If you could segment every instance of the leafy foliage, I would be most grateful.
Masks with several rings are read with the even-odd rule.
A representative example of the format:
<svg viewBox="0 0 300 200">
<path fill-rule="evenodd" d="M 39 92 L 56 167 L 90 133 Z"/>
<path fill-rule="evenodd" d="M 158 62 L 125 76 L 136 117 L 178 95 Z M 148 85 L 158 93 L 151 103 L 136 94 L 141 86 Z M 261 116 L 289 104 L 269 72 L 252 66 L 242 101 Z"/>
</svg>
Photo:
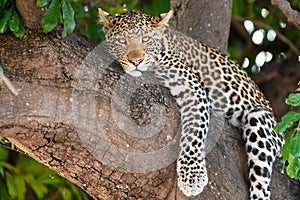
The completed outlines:
<svg viewBox="0 0 300 200">
<path fill-rule="evenodd" d="M 59 21 L 60 17 L 60 13 L 61 5 L 60 0 L 53 0 L 48 8 L 48 9 L 45 13 L 42 19 L 42 24 L 43 30 L 46 34 L 47 33 L 54 29 L 57 25 Z M 44 5 L 46 3 L 40 3 Z"/>
<path fill-rule="evenodd" d="M 0 138 L 0 199 L 3 200 L 18 199 L 16 200 L 35 199 L 45 199 L 50 196 L 56 194 L 57 198 L 60 199 L 67 200 L 76 199 L 80 200 L 91 199 L 86 193 L 84 193 L 78 188 L 70 182 L 61 177 L 55 172 L 46 167 L 22 153 L 18 153 L 14 150 L 10 150 L 7 148 L 12 148 L 11 144 L 4 138 Z"/>
<path fill-rule="evenodd" d="M 85 5 L 79 0 L 36 0 L 36 5 L 41 8 L 45 8 L 45 12 L 42 19 L 42 27 L 44 32 L 47 33 L 53 30 L 59 23 L 63 24 L 62 38 L 63 38 L 70 34 L 76 30 L 80 33 L 88 37 L 96 39 L 100 41 L 104 41 L 104 35 L 102 32 L 102 25 L 98 23 L 98 12 L 99 4 L 95 3 L 92 3 Z M 156 15 L 160 13 L 168 11 L 170 7 L 170 2 L 167 0 L 154 0 L 147 2 L 135 0 L 116 0 L 114 1 L 106 1 L 101 6 L 110 13 L 115 14 L 120 14 L 126 11 L 126 10 L 137 9 L 149 14 Z M 21 18 L 17 12 L 15 7 L 14 0 L 0 0 L 0 34 L 5 32 L 9 28 L 18 37 L 22 37 L 24 34 L 24 26 Z"/>
<path fill-rule="evenodd" d="M 96 39 L 99 41 L 103 41 L 105 39 L 104 35 L 102 31 L 102 24 L 98 23 L 98 9 L 100 5 L 96 4 L 91 4 L 83 6 L 80 4 L 72 4 L 75 14 L 76 26 L 76 30 L 80 33 L 88 37 Z M 134 9 L 139 10 L 151 15 L 157 15 L 163 12 L 167 12 L 170 8 L 170 0 L 155 0 L 149 1 L 127 0 L 117 0 L 113 1 L 107 1 L 103 4 L 101 6 L 104 10 L 112 14 L 123 14 L 126 10 L 130 10 Z"/>
<path fill-rule="evenodd" d="M 42 19 L 42 27 L 44 32 L 47 33 L 51 31 L 56 27 L 59 22 L 62 22 L 64 26 L 63 32 L 62 33 L 62 37 L 66 37 L 67 35 L 72 33 L 74 31 L 76 23 L 75 22 L 74 11 L 72 6 L 71 5 L 69 0 L 51 0 L 53 1 L 47 0 L 37 0 L 36 5 L 40 7 L 48 7 Z"/>
<path fill-rule="evenodd" d="M 292 8 L 296 10 L 300 10 L 300 0 L 291 0 L 290 4 Z"/>
<path fill-rule="evenodd" d="M 286 168 L 287 173 L 291 178 L 300 179 L 300 112 L 290 111 L 282 117 L 282 119 L 274 128 L 277 133 L 281 133 L 285 131 L 290 128 L 291 128 L 285 141 L 282 151 L 283 160 L 288 162 L 288 164 Z M 286 104 L 293 106 L 299 106 L 300 104 L 300 93 L 291 93 L 286 100 Z M 293 127 L 293 126 L 298 123 L 298 124 L 294 129 Z M 300 91 L 300 88 L 298 88 L 297 91 Z"/>
<path fill-rule="evenodd" d="M 99 5 L 95 4 L 87 5 L 89 6 L 84 6 L 77 4 L 73 5 L 72 5 L 74 10 L 76 23 L 76 31 L 83 35 L 88 36 L 86 37 L 97 39 L 98 41 L 102 41 L 106 38 L 105 37 L 102 31 L 102 26 L 98 21 L 98 11 Z"/>
<path fill-rule="evenodd" d="M 63 0 L 62 3 L 62 17 L 64 24 L 64 29 L 62 35 L 64 37 L 66 37 L 67 34 L 71 34 L 72 33 L 74 29 L 76 24 L 75 23 L 74 12 L 73 8 L 69 2 L 68 0 Z"/>
<path fill-rule="evenodd" d="M 21 37 L 24 35 L 25 31 L 22 19 L 21 18 L 17 11 L 16 12 L 14 1 L 12 0 L 1 0 L 0 3 L 0 34 L 4 33 L 8 28 L 13 32 L 16 37 Z"/>
<path fill-rule="evenodd" d="M 77 31 L 80 33 L 92 38 L 98 39 L 100 41 L 104 41 L 104 36 L 101 30 L 102 26 L 98 22 L 98 11 L 99 5 L 97 4 L 84 5 L 79 2 L 81 1 L 61 0 L 37 0 L 36 5 L 40 7 L 46 7 L 48 8 L 44 14 L 42 22 L 43 31 L 47 33 L 51 31 L 56 27 L 59 22 L 63 22 L 64 28 L 62 34 L 63 38 L 70 34 L 75 30 L 77 24 Z M 128 9 L 139 9 L 144 11 L 150 14 L 158 14 L 162 12 L 167 10 L 170 6 L 169 1 L 153 0 L 150 5 L 140 6 L 138 5 L 139 1 L 135 0 L 123 0 L 119 1 L 114 1 L 113 6 L 107 2 L 107 5 L 102 6 L 110 13 L 115 14 L 119 14 L 124 12 Z"/>
</svg>

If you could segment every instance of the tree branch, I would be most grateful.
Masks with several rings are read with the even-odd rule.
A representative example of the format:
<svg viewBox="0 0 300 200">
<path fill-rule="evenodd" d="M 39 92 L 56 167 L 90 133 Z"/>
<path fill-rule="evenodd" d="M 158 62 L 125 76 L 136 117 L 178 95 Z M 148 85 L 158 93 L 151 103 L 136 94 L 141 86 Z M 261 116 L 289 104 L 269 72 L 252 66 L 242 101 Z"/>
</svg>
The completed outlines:
<svg viewBox="0 0 300 200">
<path fill-rule="evenodd" d="M 287 18 L 288 22 L 293 23 L 299 30 L 300 28 L 300 13 L 295 10 L 292 9 L 290 5 L 289 1 L 285 0 L 271 0 L 271 3 L 279 8 Z"/>
<path fill-rule="evenodd" d="M 166 115 L 167 119 L 163 132 L 157 137 L 137 141 L 131 136 L 126 135 L 115 122 L 111 104 L 114 87 L 119 84 L 124 91 L 128 90 L 125 82 L 119 82 L 120 77 L 123 73 L 120 67 L 115 62 L 111 66 L 101 67 L 101 63 L 96 63 L 99 67 L 89 65 L 88 59 L 92 50 L 98 43 L 74 34 L 63 41 L 57 32 L 46 35 L 38 32 L 31 31 L 21 39 L 16 39 L 12 34 L 0 35 L 0 55 L 6 75 L 11 79 L 16 88 L 20 89 L 19 96 L 13 96 L 7 87 L 2 87 L 0 94 L 0 136 L 9 138 L 22 150 L 35 159 L 55 170 L 60 174 L 78 185 L 97 199 L 120 199 L 124 198 L 165 199 L 175 184 L 175 166 L 172 162 L 163 168 L 146 173 L 135 173 L 122 170 L 125 166 L 113 162 L 120 161 L 108 153 L 114 153 L 113 144 L 131 152 L 146 152 L 150 148 L 154 149 L 164 145 L 168 141 L 164 139 L 167 135 L 172 136 L 179 127 L 179 117 L 176 113 L 176 104 L 170 100 L 167 107 L 169 111 Z M 139 91 L 146 99 L 153 101 L 160 95 L 159 89 L 147 93 L 145 88 Z M 105 135 L 112 144 L 105 149 L 99 134 Z M 97 54 L 98 60 L 111 60 L 104 51 Z M 141 160 L 133 164 L 141 169 L 148 167 Z M 92 128 L 95 124 L 101 126 L 101 130 L 96 131 Z M 121 151 L 114 154 L 121 158 Z M 139 102 L 141 108 L 144 104 Z M 159 113 L 155 115 L 160 119 Z M 172 151 L 169 155 L 159 155 L 169 157 Z M 167 99 L 167 94 L 163 97 Z"/>
</svg>

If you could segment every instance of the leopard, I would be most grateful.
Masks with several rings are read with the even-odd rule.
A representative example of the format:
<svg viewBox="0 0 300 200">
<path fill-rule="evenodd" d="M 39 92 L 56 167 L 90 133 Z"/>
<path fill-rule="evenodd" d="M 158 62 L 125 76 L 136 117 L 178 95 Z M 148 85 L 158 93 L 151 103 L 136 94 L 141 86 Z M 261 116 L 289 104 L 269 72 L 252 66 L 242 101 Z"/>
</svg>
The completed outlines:
<svg viewBox="0 0 300 200">
<path fill-rule="evenodd" d="M 270 104 L 258 87 L 243 68 L 225 54 L 194 39 L 171 29 L 168 24 L 173 15 L 173 10 L 154 17 L 135 10 L 128 11 L 120 15 L 112 15 L 99 8 L 98 12 L 100 24 L 102 23 L 108 49 L 126 73 L 134 77 L 139 77 L 146 73 L 152 73 L 159 83 L 168 88 L 178 105 L 182 121 L 179 142 L 180 149 L 177 161 L 177 185 L 185 196 L 196 196 L 200 194 L 208 182 L 208 178 L 205 160 L 205 142 L 210 122 L 210 113 L 215 112 L 234 126 L 241 130 L 242 136 L 245 142 L 245 149 L 247 156 L 247 162 L 249 170 L 248 179 L 250 183 L 249 192 L 249 199 L 267 200 L 271 198 L 270 184 L 272 172 L 272 168 L 276 158 L 280 156 L 280 152 L 284 143 L 283 134 L 274 132 L 276 121 Z"/>
</svg>

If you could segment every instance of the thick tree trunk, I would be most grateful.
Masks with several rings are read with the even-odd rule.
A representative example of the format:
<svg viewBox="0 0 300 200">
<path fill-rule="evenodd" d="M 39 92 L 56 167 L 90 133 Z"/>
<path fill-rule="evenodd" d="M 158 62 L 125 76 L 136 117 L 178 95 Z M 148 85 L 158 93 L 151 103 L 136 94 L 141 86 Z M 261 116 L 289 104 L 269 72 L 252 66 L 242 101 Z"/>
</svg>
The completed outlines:
<svg viewBox="0 0 300 200">
<path fill-rule="evenodd" d="M 213 1 L 209 0 L 187 0 L 189 1 L 181 0 L 171 0 L 171 7 L 176 11 L 176 15 L 174 19 L 172 24 L 177 30 L 186 34 L 195 39 L 212 47 L 216 48 L 225 53 L 227 50 L 228 40 L 230 28 L 232 0 Z"/>
<path fill-rule="evenodd" d="M 17 39 L 11 34 L 0 35 L 0 56 L 5 75 L 11 79 L 16 88 L 20 90 L 18 96 L 13 96 L 7 88 L 2 86 L 0 92 L 0 135 L 9 138 L 22 150 L 42 163 L 57 171 L 63 176 L 74 182 L 97 199 L 187 199 L 178 189 L 176 183 L 176 168 L 175 163 L 177 147 L 178 130 L 180 126 L 180 117 L 175 103 L 167 90 L 159 86 L 155 86 L 152 81 L 143 84 L 144 79 L 133 79 L 123 73 L 118 64 L 113 62 L 102 46 L 75 33 L 62 41 L 57 31 L 46 35 L 32 30 L 27 30 L 25 37 L 21 39 Z M 211 129 L 213 133 L 208 146 L 207 166 L 209 174 L 209 183 L 200 196 L 189 199 L 247 199 L 248 195 L 246 158 L 242 138 L 239 133 L 222 121 L 215 119 Z M 279 173 L 280 165 L 275 168 L 272 184 L 273 199 L 299 199 L 298 190 L 299 186 L 285 176 Z M 218 47 L 225 52 L 228 34 L 223 38 L 224 29 L 215 32 L 213 22 L 223 19 L 228 22 L 228 10 L 226 15 L 215 12 L 212 16 L 220 16 L 210 22 L 211 32 L 202 31 L 201 37 L 205 43 Z M 185 13 L 198 7 L 187 16 L 193 16 L 200 13 L 207 17 L 197 21 L 210 18 L 210 10 L 209 5 L 213 6 L 217 1 L 200 2 L 190 0 L 188 5 L 172 1 L 174 9 L 186 8 Z M 186 30 L 194 30 L 197 34 L 197 26 L 191 23 Z M 208 38 L 218 42 L 214 44 L 209 42 Z M 180 24 L 179 16 L 186 16 L 181 14 L 175 19 Z M 229 30 L 229 25 L 224 28 Z M 231 4 L 227 2 L 228 8 Z"/>
</svg>

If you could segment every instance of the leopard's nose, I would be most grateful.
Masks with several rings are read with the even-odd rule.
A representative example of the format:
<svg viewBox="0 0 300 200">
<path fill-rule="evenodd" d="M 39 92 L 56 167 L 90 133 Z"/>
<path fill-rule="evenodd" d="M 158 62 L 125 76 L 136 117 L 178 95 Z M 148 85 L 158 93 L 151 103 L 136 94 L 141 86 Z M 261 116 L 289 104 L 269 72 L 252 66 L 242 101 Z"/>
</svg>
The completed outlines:
<svg viewBox="0 0 300 200">
<path fill-rule="evenodd" d="M 144 60 L 145 55 L 145 51 L 143 49 L 137 48 L 139 49 L 135 49 L 128 52 L 127 55 L 128 62 L 129 62 L 135 66 L 136 67 L 138 67 Z"/>
<path fill-rule="evenodd" d="M 129 62 L 135 66 L 136 66 L 136 67 L 142 63 L 144 59 L 143 58 L 139 58 L 137 59 L 130 59 Z"/>
</svg>

